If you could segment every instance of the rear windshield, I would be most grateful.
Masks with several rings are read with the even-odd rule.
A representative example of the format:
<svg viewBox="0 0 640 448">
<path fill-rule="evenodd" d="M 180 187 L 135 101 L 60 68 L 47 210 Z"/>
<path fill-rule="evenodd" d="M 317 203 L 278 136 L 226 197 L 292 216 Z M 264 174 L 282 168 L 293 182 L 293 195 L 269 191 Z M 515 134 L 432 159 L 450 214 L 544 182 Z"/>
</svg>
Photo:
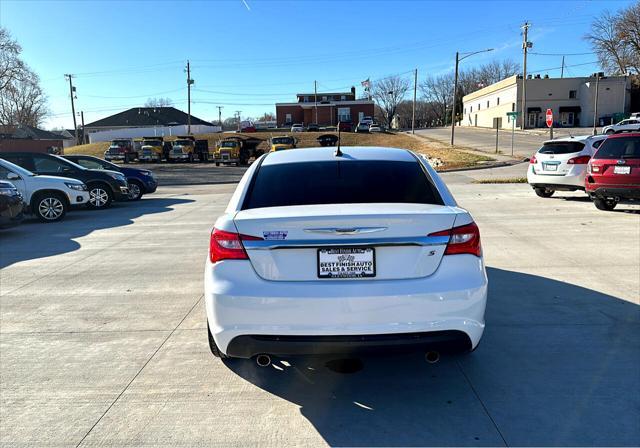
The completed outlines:
<svg viewBox="0 0 640 448">
<path fill-rule="evenodd" d="M 332 161 L 328 162 L 297 163 L 270 165 L 260 167 L 244 202 L 243 209 L 284 206 L 323 204 L 364 203 L 418 203 L 443 205 L 442 199 L 418 162 L 380 161 Z"/>
<path fill-rule="evenodd" d="M 626 137 L 622 138 L 610 138 L 605 140 L 594 156 L 594 159 L 615 159 L 640 158 L 640 137 Z"/>
<path fill-rule="evenodd" d="M 546 143 L 539 149 L 538 153 L 543 154 L 566 154 L 580 152 L 584 148 L 584 144 L 580 142 L 555 142 L 551 143 Z"/>
</svg>

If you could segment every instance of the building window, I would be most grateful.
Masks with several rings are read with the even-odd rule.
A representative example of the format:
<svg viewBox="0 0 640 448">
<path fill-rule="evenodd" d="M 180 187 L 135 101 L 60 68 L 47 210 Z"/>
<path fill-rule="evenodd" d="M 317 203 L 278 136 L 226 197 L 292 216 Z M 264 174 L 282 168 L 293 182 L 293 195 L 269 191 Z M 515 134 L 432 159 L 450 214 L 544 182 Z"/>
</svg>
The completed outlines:
<svg viewBox="0 0 640 448">
<path fill-rule="evenodd" d="M 346 100 L 346 95 L 341 95 L 341 100 L 344 101 Z"/>
<path fill-rule="evenodd" d="M 351 121 L 350 108 L 346 107 L 348 108 L 338 108 L 338 121 L 343 122 L 349 122 Z"/>
<path fill-rule="evenodd" d="M 467 114 L 467 110 L 465 106 L 463 114 L 464 112 L 465 116 Z"/>
<path fill-rule="evenodd" d="M 515 111 L 516 104 L 514 103 L 512 103 L 512 112 L 516 112 Z"/>
<path fill-rule="evenodd" d="M 499 105 L 500 103 L 500 99 L 498 96 L 496 99 L 496 105 Z"/>
<path fill-rule="evenodd" d="M 322 96 L 322 101 L 327 101 L 327 96 Z"/>
<path fill-rule="evenodd" d="M 285 124 L 288 123 L 292 123 L 292 114 L 288 113 L 287 112 L 285 120 Z"/>
<path fill-rule="evenodd" d="M 481 110 L 481 105 L 482 104 L 478 103 L 478 110 Z"/>
<path fill-rule="evenodd" d="M 569 93 L 569 97 L 570 99 L 574 99 L 577 98 L 577 91 L 575 90 L 570 90 Z"/>
<path fill-rule="evenodd" d="M 490 106 L 490 102 L 491 101 L 487 100 L 487 108 L 491 107 Z"/>
<path fill-rule="evenodd" d="M 309 102 L 309 98 L 308 96 L 304 96 L 303 99 L 304 102 Z"/>
<path fill-rule="evenodd" d="M 473 111 L 473 107 L 471 105 L 470 107 L 470 113 L 474 112 Z"/>
</svg>

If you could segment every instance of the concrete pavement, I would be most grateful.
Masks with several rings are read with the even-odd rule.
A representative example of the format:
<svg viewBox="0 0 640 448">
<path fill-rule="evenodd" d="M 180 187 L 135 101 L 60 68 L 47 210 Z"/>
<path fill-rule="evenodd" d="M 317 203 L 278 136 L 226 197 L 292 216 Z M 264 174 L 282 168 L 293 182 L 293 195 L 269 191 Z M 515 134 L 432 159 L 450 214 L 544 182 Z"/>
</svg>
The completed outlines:
<svg viewBox="0 0 640 448">
<path fill-rule="evenodd" d="M 491 129 L 463 127 L 456 127 L 455 134 L 455 145 L 478 150 L 495 155 L 496 131 Z M 548 131 L 537 129 L 532 132 L 527 131 L 523 132 L 515 131 L 514 136 L 514 157 L 529 157 L 539 149 L 544 141 L 549 139 Z M 429 128 L 414 131 L 419 135 L 444 142 L 450 142 L 451 128 Z M 505 155 L 511 155 L 511 131 L 500 130 L 498 137 L 498 149 Z M 554 132 L 554 138 L 576 135 L 591 135 L 591 128 L 556 128 Z"/>
<path fill-rule="evenodd" d="M 370 358 L 327 364 L 327 359 L 284 358 L 265 370 L 248 361 L 213 359 L 207 348 L 201 274 L 212 223 L 225 207 L 234 185 L 164 187 L 139 203 L 118 204 L 112 210 L 73 212 L 61 223 L 48 225 L 31 222 L 0 234 L 0 446 L 263 446 L 586 445 L 640 445 L 640 222 L 637 206 L 622 206 L 614 213 L 600 212 L 578 192 L 548 199 L 537 198 L 527 185 L 481 185 L 468 183 L 482 172 L 462 172 L 443 175 L 460 204 L 470 209 L 480 226 L 490 282 L 486 332 L 480 347 L 472 354 L 443 358 L 439 364 L 427 364 L 420 355 Z M 517 165 L 492 174 L 497 177 L 511 177 Z"/>
</svg>

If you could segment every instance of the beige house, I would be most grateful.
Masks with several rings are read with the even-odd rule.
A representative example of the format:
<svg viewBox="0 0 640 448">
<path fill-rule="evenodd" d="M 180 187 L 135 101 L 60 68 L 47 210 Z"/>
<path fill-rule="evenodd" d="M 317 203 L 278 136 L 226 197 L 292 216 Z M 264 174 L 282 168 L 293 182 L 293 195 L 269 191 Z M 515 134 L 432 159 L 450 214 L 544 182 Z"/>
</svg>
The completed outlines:
<svg viewBox="0 0 640 448">
<path fill-rule="evenodd" d="M 545 114 L 548 108 L 552 109 L 554 116 L 554 127 L 583 127 L 593 125 L 595 99 L 596 81 L 595 77 L 553 78 L 537 76 L 526 80 L 526 106 L 525 123 L 527 128 L 546 127 Z M 463 126 L 492 128 L 497 127 L 510 130 L 513 124 L 507 112 L 521 112 L 522 84 L 522 77 L 515 75 L 499 82 L 483 88 L 463 97 L 463 117 L 459 124 Z M 599 80 L 598 109 L 598 123 L 601 119 L 608 125 L 616 115 L 629 113 L 630 97 L 629 93 L 630 83 L 628 76 L 605 77 Z M 520 128 L 521 113 L 514 124 Z"/>
</svg>

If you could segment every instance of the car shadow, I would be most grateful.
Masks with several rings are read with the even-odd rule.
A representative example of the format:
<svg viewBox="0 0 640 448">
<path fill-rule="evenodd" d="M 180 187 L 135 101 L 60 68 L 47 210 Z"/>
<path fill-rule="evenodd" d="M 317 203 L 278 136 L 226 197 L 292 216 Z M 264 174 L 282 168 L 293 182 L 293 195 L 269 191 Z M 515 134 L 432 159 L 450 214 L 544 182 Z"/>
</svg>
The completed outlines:
<svg viewBox="0 0 640 448">
<path fill-rule="evenodd" d="M 0 269 L 18 262 L 46 257 L 78 250 L 81 246 L 75 239 L 86 235 L 96 230 L 129 225 L 139 216 L 168 212 L 176 205 L 193 202 L 193 200 L 170 198 L 144 198 L 139 201 L 131 202 L 115 203 L 109 209 L 101 210 L 78 209 L 70 211 L 62 221 L 53 223 L 42 223 L 32 216 L 29 217 L 18 226 L 0 231 Z"/>
<path fill-rule="evenodd" d="M 227 367 L 247 381 L 283 399 L 298 405 L 301 413 L 330 446 L 359 446 L 598 445 L 637 445 L 640 440 L 639 410 L 640 400 L 640 306 L 593 290 L 543 277 L 489 267 L 490 291 L 486 316 L 487 326 L 482 342 L 474 353 L 444 356 L 437 364 L 428 364 L 422 354 L 354 358 L 329 362 L 328 358 L 279 358 L 270 367 L 258 367 L 253 360 L 224 360 Z"/>
</svg>

